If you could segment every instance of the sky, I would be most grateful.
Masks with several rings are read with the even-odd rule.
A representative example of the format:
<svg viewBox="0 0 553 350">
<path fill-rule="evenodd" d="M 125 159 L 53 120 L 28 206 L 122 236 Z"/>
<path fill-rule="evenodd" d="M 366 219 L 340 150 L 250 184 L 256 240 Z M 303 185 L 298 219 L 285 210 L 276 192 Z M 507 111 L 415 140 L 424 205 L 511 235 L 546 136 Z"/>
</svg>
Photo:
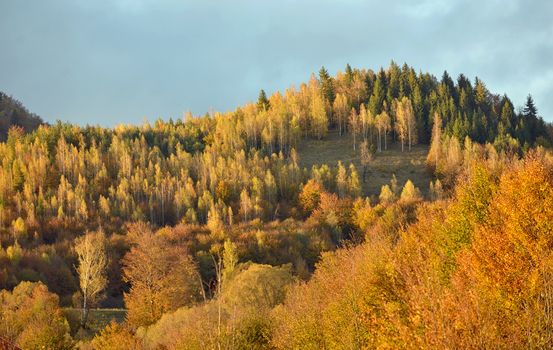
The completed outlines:
<svg viewBox="0 0 553 350">
<path fill-rule="evenodd" d="M 196 115 L 212 111 L 228 111 L 255 99 L 262 88 L 269 93 L 308 81 L 310 74 L 325 66 L 333 75 L 348 63 L 355 68 L 377 69 L 388 66 L 391 60 L 401 65 L 406 62 L 418 71 L 429 72 L 440 78 L 445 69 L 454 79 L 460 72 L 473 79 L 478 75 L 492 93 L 508 94 L 516 106 L 522 106 L 528 93 L 532 94 L 541 116 L 553 122 L 553 1 L 492 0 L 484 1 L 445 0 L 343 1 L 317 0 L 197 0 L 0 0 L 0 90 L 18 99 L 30 110 L 49 122 L 57 120 L 107 126 L 182 117 L 184 112 L 189 111 Z"/>
</svg>

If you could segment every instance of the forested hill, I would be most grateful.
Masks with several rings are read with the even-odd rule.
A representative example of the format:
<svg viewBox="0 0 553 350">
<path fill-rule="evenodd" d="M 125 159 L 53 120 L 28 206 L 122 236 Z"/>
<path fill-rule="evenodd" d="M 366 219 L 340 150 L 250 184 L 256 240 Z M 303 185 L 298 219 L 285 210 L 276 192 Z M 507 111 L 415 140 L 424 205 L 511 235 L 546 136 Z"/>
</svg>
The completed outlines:
<svg viewBox="0 0 553 350">
<path fill-rule="evenodd" d="M 520 155 L 528 148 L 537 145 L 551 146 L 551 128 L 538 115 L 537 109 L 529 95 L 523 110 L 517 112 L 509 97 L 492 94 L 478 78 L 472 82 L 461 74 L 455 83 L 446 72 L 440 80 L 428 73 L 418 73 L 406 64 L 400 67 L 393 62 L 388 68 L 377 71 L 347 68 L 333 77 L 323 68 L 306 83 L 268 96 L 261 90 L 258 100 L 226 113 L 193 117 L 189 115 L 183 120 L 111 128 L 87 127 L 61 123 L 39 129 L 25 137 L 13 132 L 13 141 L 0 145 L 0 176 L 7 181 L 0 181 L 0 228 L 19 217 L 28 221 L 28 225 L 44 231 L 45 224 L 76 220 L 85 227 L 101 218 L 110 222 L 147 221 L 154 225 L 175 224 L 184 221 L 205 224 L 211 211 L 224 219 L 230 213 L 244 212 L 241 202 L 256 196 L 255 217 L 267 219 L 288 217 L 291 203 L 297 200 L 297 189 L 311 177 L 342 196 L 346 195 L 345 182 L 358 181 L 355 167 L 347 171 L 330 163 L 331 168 L 299 169 L 298 152 L 306 139 L 325 140 L 329 131 L 352 140 L 350 160 L 362 165 L 364 175 L 373 156 L 385 153 L 392 143 L 407 152 L 416 143 L 429 144 L 432 138 L 436 141 L 431 149 L 432 165 L 439 176 L 455 173 L 456 160 L 447 161 L 440 153 L 451 155 L 466 147 L 465 139 L 478 143 L 490 143 L 497 151 Z M 30 129 L 41 122 L 18 102 L 2 94 L 3 117 Z M 327 160 L 321 159 L 315 163 L 323 165 Z"/>
<path fill-rule="evenodd" d="M 500 348 L 506 343 L 513 348 L 553 348 L 552 303 L 551 223 L 553 219 L 553 161 L 550 126 L 541 119 L 530 96 L 518 111 L 508 97 L 492 94 L 478 78 L 473 82 L 461 75 L 455 83 L 446 72 L 441 79 L 393 64 L 376 72 L 347 68 L 332 78 L 324 68 L 303 85 L 267 96 L 262 89 L 256 103 L 249 103 L 233 111 L 181 119 L 106 128 L 58 122 L 24 134 L 21 128 L 12 128 L 6 142 L 0 142 L 0 321 L 0 337 L 24 348 L 70 349 L 76 340 L 95 349 L 219 349 Z M 118 307 L 122 325 L 98 326 L 86 311 L 91 307 Z M 20 104 L 2 95 L 10 120 L 29 114 Z M 72 319 L 75 310 L 82 320 Z"/>
<path fill-rule="evenodd" d="M 401 68 L 393 62 L 386 70 L 382 69 L 377 71 L 352 69 L 348 64 L 344 73 L 339 72 L 335 77 L 331 77 L 323 67 L 319 73 L 320 88 L 326 101 L 333 107 L 331 126 L 337 125 L 340 108 L 347 102 L 359 112 L 365 107 L 370 117 L 377 118 L 383 111 L 392 115 L 392 125 L 397 120 L 396 105 L 403 97 L 407 97 L 411 103 L 419 142 L 428 143 L 431 137 L 432 120 L 436 113 L 440 115 L 444 124 L 445 133 L 463 140 L 467 136 L 480 143 L 500 141 L 505 142 L 505 137 L 512 137 L 521 144 L 533 145 L 536 141 L 549 143 L 551 137 L 547 126 L 539 115 L 530 94 L 525 102 L 525 107 L 519 112 L 515 111 L 515 106 L 508 96 L 491 93 L 483 81 L 477 78 L 473 82 L 461 73 L 455 81 L 445 71 L 440 80 L 428 73 L 416 73 L 414 69 L 405 64 Z M 347 114 L 344 114 L 343 123 L 347 124 Z M 391 130 L 397 129 L 392 126 Z"/>
<path fill-rule="evenodd" d="M 5 141 L 10 127 L 14 126 L 18 126 L 23 128 L 25 132 L 30 132 L 36 129 L 39 125 L 44 124 L 43 120 L 38 116 L 30 112 L 24 107 L 22 103 L 0 91 L 0 141 Z"/>
</svg>

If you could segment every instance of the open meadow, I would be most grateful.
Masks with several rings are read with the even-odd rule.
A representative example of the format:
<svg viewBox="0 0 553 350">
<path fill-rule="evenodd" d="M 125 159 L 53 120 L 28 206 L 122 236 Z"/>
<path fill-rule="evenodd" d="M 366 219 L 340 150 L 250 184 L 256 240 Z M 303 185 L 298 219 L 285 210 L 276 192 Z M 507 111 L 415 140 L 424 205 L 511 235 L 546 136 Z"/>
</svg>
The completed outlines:
<svg viewBox="0 0 553 350">
<path fill-rule="evenodd" d="M 319 166 L 325 163 L 330 166 L 336 166 L 339 160 L 347 167 L 352 162 L 357 170 L 362 183 L 363 195 L 368 196 L 378 196 L 383 185 L 388 184 L 395 174 L 399 186 L 403 186 L 409 178 L 425 195 L 427 193 L 432 176 L 426 165 L 426 159 L 428 151 L 428 145 L 415 145 L 409 152 L 406 145 L 404 152 L 401 152 L 401 144 L 389 142 L 387 150 L 375 153 L 373 160 L 369 166 L 364 184 L 362 180 L 363 168 L 360 161 L 359 149 L 353 151 L 353 140 L 351 134 L 339 135 L 337 131 L 332 131 L 323 140 L 303 139 L 299 149 L 300 165 L 310 170 L 313 165 Z"/>
</svg>

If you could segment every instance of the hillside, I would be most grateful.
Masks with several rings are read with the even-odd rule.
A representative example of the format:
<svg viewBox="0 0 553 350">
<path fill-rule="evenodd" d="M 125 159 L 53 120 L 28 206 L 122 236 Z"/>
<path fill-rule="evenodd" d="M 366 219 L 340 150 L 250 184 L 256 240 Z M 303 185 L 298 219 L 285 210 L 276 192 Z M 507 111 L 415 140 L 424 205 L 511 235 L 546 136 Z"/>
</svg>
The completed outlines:
<svg viewBox="0 0 553 350">
<path fill-rule="evenodd" d="M 22 127 L 25 132 L 30 132 L 36 129 L 39 125 L 44 124 L 43 120 L 38 116 L 28 111 L 23 104 L 12 97 L 0 91 L 0 142 L 6 140 L 9 129 L 13 126 L 17 126 Z"/>
<path fill-rule="evenodd" d="M 362 179 L 363 168 L 361 164 L 359 152 L 353 151 L 353 138 L 349 134 L 341 136 L 334 130 L 323 140 L 305 140 L 298 149 L 301 166 L 310 169 L 314 166 L 320 166 L 324 164 L 335 167 L 340 160 L 347 168 L 352 163 L 358 170 L 361 178 L 362 194 L 366 196 L 378 196 L 382 186 L 390 183 L 391 179 L 395 175 L 399 185 L 402 186 L 407 180 L 411 180 L 423 193 L 427 194 L 429 184 L 434 178 L 426 163 L 428 152 L 428 145 L 417 145 L 409 152 L 401 152 L 400 144 L 391 144 L 388 149 L 374 154 L 374 158 L 367 168 L 365 183 Z"/>
<path fill-rule="evenodd" d="M 239 349 L 342 348 L 395 348 L 397 344 L 414 344 L 418 348 L 493 348 L 507 336 L 520 345 L 529 342 L 523 334 L 542 333 L 543 307 L 550 304 L 549 287 L 550 257 L 541 249 L 549 244 L 553 193 L 550 125 L 543 121 L 530 95 L 519 111 L 507 96 L 491 93 L 478 78 L 471 82 L 461 74 L 455 83 L 446 72 L 441 79 L 392 63 L 386 70 L 346 69 L 332 77 L 323 69 L 304 84 L 267 96 L 262 89 L 256 103 L 248 103 L 229 112 L 108 128 L 60 123 L 38 128 L 28 137 L 17 132 L 0 146 L 0 319 L 14 320 L 6 325 L 0 321 L 0 336 L 24 348 L 71 348 L 75 340 L 82 348 L 107 349 Z M 2 95 L 10 121 L 40 121 L 17 102 Z M 492 335 L 482 334 L 472 342 L 481 325 L 480 314 L 488 315 Z M 519 317 L 526 317 L 524 332 L 517 331 Z M 536 257 L 536 265 L 527 266 L 525 256 Z M 499 286 L 501 294 L 490 293 L 490 285 Z M 505 322 L 512 322 L 509 334 L 503 332 Z M 34 334 L 49 334 L 37 340 Z M 518 264 L 511 270 L 512 257 Z M 465 299 L 472 303 L 463 309 Z"/>
</svg>

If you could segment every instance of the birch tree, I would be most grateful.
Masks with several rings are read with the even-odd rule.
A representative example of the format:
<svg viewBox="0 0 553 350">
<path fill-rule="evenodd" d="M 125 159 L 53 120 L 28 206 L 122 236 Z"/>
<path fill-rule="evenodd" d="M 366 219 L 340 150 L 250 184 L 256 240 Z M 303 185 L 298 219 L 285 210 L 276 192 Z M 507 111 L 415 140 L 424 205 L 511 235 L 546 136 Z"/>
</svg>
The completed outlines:
<svg viewBox="0 0 553 350">
<path fill-rule="evenodd" d="M 431 140 L 431 144 L 429 153 L 427 159 L 427 163 L 432 166 L 434 166 L 434 169 L 437 170 L 440 159 L 441 148 L 442 130 L 442 121 L 440 115 L 437 113 L 434 114 L 434 119 Z"/>
<path fill-rule="evenodd" d="M 85 329 L 87 321 L 90 306 L 97 302 L 101 296 L 101 292 L 107 287 L 107 267 L 108 263 L 107 246 L 107 240 L 103 232 L 90 232 L 81 237 L 77 238 L 75 245 L 75 250 L 77 254 L 79 264 L 77 269 L 79 276 L 80 286 L 83 298 L 83 304 L 81 318 L 81 327 Z"/>
<path fill-rule="evenodd" d="M 394 104 L 395 104 L 396 119 L 396 130 L 401 141 L 402 147 L 402 152 L 404 149 L 404 144 L 406 140 L 408 143 L 409 152 L 411 149 L 411 145 L 416 142 L 416 123 L 412 106 L 411 101 L 407 97 L 403 97 L 400 101 L 396 100 Z"/>
<path fill-rule="evenodd" d="M 344 130 L 344 126 L 346 123 L 348 116 L 348 102 L 347 97 L 343 94 L 339 93 L 334 101 L 333 106 L 333 113 L 336 119 L 336 122 L 338 125 L 340 137 L 342 135 Z"/>
<path fill-rule="evenodd" d="M 351 134 L 352 132 L 353 138 L 353 149 L 355 152 L 356 148 L 356 137 L 359 132 L 359 126 L 360 122 L 359 121 L 359 117 L 355 109 L 356 108 L 352 108 L 349 119 L 350 129 Z"/>
</svg>

